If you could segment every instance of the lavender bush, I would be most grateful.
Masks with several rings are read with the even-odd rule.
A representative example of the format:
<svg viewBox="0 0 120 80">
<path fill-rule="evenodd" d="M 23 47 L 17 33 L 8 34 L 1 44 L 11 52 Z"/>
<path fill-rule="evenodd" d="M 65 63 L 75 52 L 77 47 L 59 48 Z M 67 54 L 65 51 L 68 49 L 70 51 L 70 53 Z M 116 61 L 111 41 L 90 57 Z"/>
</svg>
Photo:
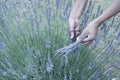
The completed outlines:
<svg viewBox="0 0 120 80">
<path fill-rule="evenodd" d="M 0 0 L 0 80 L 119 80 L 120 78 L 120 30 L 119 28 L 120 24 L 119 20 L 120 16 L 119 14 L 107 21 L 102 24 L 101 25 L 99 29 L 99 34 L 98 34 L 96 39 L 91 43 L 86 45 L 84 44 L 80 45 L 80 47 L 75 51 L 71 53 L 67 54 L 55 54 L 55 52 L 54 51 L 62 47 L 67 45 L 71 42 L 69 38 L 68 39 L 67 24 L 67 20 L 72 6 L 73 0 Z M 93 1 L 89 1 L 89 3 L 84 11 L 80 24 L 82 29 L 86 27 L 89 22 L 101 14 L 103 10 L 102 10 L 101 6 L 97 6 L 98 10 L 96 11 L 94 10 L 95 2 L 94 0 Z"/>
</svg>

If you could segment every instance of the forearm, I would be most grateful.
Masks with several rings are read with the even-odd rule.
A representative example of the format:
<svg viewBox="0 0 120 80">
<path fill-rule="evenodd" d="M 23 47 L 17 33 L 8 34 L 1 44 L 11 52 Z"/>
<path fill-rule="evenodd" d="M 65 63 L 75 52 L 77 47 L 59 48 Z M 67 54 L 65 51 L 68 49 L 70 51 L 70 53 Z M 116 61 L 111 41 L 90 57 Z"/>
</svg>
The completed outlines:
<svg viewBox="0 0 120 80">
<path fill-rule="evenodd" d="M 72 20 L 76 19 L 79 19 L 85 6 L 87 2 L 87 0 L 76 0 L 76 1 L 70 13 L 69 20 L 74 19 Z"/>
<path fill-rule="evenodd" d="M 115 15 L 119 12 L 120 12 L 120 0 L 115 0 L 115 2 L 104 12 L 100 15 L 97 19 L 99 23 L 100 24 L 110 18 Z"/>
</svg>

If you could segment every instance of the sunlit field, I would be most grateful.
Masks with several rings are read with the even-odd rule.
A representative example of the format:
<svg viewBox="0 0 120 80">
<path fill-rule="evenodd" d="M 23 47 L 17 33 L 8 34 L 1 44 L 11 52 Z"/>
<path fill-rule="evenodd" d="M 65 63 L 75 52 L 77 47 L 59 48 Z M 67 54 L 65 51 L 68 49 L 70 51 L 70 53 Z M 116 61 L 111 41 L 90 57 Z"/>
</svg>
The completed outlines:
<svg viewBox="0 0 120 80">
<path fill-rule="evenodd" d="M 64 54 L 56 54 L 55 52 L 56 50 L 65 46 L 71 43 L 71 41 L 69 38 L 67 24 L 70 11 L 74 2 L 74 0 L 0 0 L 0 80 L 120 80 L 120 14 L 118 14 L 100 25 L 98 34 L 95 40 L 92 42 L 88 44 L 81 44 L 78 49 L 70 53 Z M 89 0 L 89 2 L 86 7 L 80 19 L 81 30 L 82 30 L 86 27 L 88 23 L 97 17 L 105 10 L 104 7 L 106 6 L 101 6 L 102 4 L 97 2 L 93 0 Z"/>
</svg>

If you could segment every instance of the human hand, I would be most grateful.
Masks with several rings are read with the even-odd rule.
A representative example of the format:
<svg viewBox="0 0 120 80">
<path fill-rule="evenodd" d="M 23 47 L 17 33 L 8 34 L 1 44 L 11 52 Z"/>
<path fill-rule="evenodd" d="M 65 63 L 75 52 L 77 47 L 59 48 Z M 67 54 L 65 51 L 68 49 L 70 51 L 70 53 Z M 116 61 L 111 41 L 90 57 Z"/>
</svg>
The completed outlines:
<svg viewBox="0 0 120 80">
<path fill-rule="evenodd" d="M 95 20 L 91 22 L 83 31 L 79 37 L 77 37 L 77 39 L 78 41 L 80 37 L 87 35 L 87 39 L 86 37 L 82 42 L 87 44 L 88 43 L 92 41 L 96 38 L 99 25 L 101 24 Z"/>
<path fill-rule="evenodd" d="M 79 20 L 77 19 L 73 20 L 69 20 L 68 24 L 70 39 L 71 37 L 72 42 L 75 42 L 77 37 L 78 37 L 79 34 L 80 36 L 80 29 Z"/>
</svg>

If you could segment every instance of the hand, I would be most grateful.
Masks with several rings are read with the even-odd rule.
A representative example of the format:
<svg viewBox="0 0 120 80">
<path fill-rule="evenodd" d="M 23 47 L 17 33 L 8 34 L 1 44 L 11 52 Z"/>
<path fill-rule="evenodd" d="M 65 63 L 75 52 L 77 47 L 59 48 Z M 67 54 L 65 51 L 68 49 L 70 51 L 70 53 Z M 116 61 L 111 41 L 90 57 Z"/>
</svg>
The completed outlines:
<svg viewBox="0 0 120 80">
<path fill-rule="evenodd" d="M 69 30 L 69 34 L 71 39 L 75 37 L 77 38 L 78 35 L 80 35 L 80 29 L 79 20 L 77 19 L 73 20 L 69 20 L 68 24 Z M 76 34 L 74 34 L 75 31 Z M 75 40 L 76 40 L 76 39 L 75 38 Z"/>
<path fill-rule="evenodd" d="M 97 35 L 98 28 L 100 24 L 100 23 L 95 20 L 93 21 L 85 28 L 81 34 L 77 39 L 77 40 L 81 37 L 86 35 L 89 36 L 82 41 L 82 42 L 87 44 L 88 43 L 95 39 Z"/>
</svg>

